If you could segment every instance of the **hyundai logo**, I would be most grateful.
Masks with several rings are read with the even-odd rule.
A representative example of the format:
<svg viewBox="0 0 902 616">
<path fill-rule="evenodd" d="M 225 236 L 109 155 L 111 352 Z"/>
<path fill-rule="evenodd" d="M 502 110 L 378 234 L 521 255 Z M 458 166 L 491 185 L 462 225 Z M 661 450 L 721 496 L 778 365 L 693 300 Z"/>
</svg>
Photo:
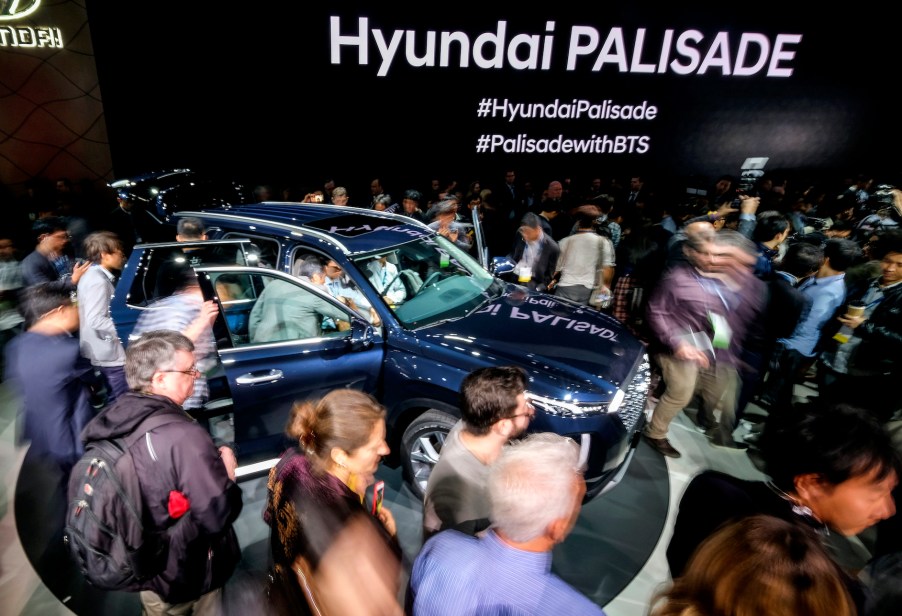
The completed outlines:
<svg viewBox="0 0 902 616">
<path fill-rule="evenodd" d="M 0 21 L 6 21 L 20 19 L 25 17 L 36 11 L 40 4 L 40 0 L 0 0 Z"/>
</svg>

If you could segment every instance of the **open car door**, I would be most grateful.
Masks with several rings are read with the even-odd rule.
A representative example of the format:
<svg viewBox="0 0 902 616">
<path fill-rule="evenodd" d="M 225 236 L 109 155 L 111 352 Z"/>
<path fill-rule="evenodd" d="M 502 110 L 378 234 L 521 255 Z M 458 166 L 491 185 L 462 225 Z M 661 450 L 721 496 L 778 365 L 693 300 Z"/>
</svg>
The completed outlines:
<svg viewBox="0 0 902 616">
<path fill-rule="evenodd" d="M 318 287 L 284 273 L 263 268 L 230 266 L 216 267 L 196 267 L 205 299 L 215 300 L 221 309 L 214 330 L 222 378 L 227 386 L 207 406 L 207 420 L 214 436 L 236 444 L 240 466 L 271 460 L 290 445 L 284 434 L 292 406 L 299 401 L 318 398 L 337 388 L 351 388 L 375 394 L 379 386 L 384 355 L 383 339 L 366 320 Z"/>
</svg>

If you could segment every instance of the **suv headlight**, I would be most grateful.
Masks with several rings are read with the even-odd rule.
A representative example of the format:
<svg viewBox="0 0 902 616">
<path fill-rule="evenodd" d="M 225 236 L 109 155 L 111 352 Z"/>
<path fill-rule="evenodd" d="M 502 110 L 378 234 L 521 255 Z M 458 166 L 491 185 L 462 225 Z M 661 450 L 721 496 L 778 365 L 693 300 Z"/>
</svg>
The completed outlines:
<svg viewBox="0 0 902 616">
<path fill-rule="evenodd" d="M 541 409 L 548 414 L 564 417 L 580 417 L 621 412 L 622 415 L 635 416 L 644 411 L 646 399 L 650 385 L 651 367 L 647 354 L 644 354 L 635 374 L 631 382 L 626 385 L 625 389 L 618 388 L 612 400 L 607 403 L 590 403 L 553 399 L 526 391 L 526 396 L 537 409 Z M 627 404 L 623 406 L 626 399 Z"/>
<path fill-rule="evenodd" d="M 566 401 L 554 399 L 527 392 L 526 396 L 536 408 L 552 415 L 564 417 L 577 417 L 597 415 L 617 412 L 625 397 L 625 391 L 618 389 L 613 399 L 608 403 L 583 403 L 576 401 Z"/>
</svg>

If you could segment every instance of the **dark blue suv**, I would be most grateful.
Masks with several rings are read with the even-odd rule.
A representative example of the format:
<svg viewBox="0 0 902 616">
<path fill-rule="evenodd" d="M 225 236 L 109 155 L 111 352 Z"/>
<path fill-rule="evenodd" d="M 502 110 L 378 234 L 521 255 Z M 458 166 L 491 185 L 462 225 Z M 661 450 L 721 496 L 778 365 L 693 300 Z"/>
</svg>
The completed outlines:
<svg viewBox="0 0 902 616">
<path fill-rule="evenodd" d="M 245 472 L 263 471 L 286 446 L 283 434 L 291 404 L 300 399 L 317 397 L 336 387 L 350 387 L 373 393 L 387 408 L 388 439 L 393 452 L 388 462 L 403 465 L 412 490 L 421 496 L 446 435 L 459 416 L 458 392 L 461 381 L 471 370 L 490 365 L 518 365 L 528 373 L 530 397 L 537 410 L 530 431 L 554 431 L 580 442 L 587 465 L 586 479 L 590 496 L 617 482 L 626 468 L 644 424 L 649 365 L 644 345 L 610 316 L 497 279 L 468 254 L 418 222 L 402 216 L 352 208 L 286 203 L 264 203 L 173 214 L 201 218 L 207 229 L 208 242 L 137 245 L 119 281 L 111 309 L 123 340 L 127 340 L 140 312 L 153 309 L 154 301 L 167 293 L 162 274 L 172 262 L 191 264 L 198 273 L 204 295 L 218 303 L 221 312 L 214 326 L 219 362 L 208 374 L 212 396 L 202 413 L 213 435 L 235 443 Z M 330 307 L 312 318 L 287 310 L 266 310 L 270 323 L 260 324 L 265 291 L 275 283 L 268 293 L 306 304 Z M 327 265 L 328 285 L 317 285 L 289 274 L 311 257 Z"/>
</svg>

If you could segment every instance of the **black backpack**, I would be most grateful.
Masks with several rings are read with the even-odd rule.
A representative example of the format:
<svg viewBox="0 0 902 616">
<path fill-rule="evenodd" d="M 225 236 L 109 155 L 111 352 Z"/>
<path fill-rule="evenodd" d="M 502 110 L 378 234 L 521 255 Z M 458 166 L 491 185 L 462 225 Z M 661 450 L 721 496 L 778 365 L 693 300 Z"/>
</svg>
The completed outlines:
<svg viewBox="0 0 902 616">
<path fill-rule="evenodd" d="M 129 450 L 151 430 L 181 419 L 170 414 L 148 416 L 131 434 L 122 438 L 87 442 L 85 452 L 70 474 L 68 489 L 69 506 L 66 513 L 64 540 L 72 557 L 87 580 L 96 587 L 107 590 L 140 590 L 145 582 L 161 573 L 166 563 L 167 547 L 165 532 L 145 532 L 143 524 L 143 502 L 133 459 Z"/>
</svg>

